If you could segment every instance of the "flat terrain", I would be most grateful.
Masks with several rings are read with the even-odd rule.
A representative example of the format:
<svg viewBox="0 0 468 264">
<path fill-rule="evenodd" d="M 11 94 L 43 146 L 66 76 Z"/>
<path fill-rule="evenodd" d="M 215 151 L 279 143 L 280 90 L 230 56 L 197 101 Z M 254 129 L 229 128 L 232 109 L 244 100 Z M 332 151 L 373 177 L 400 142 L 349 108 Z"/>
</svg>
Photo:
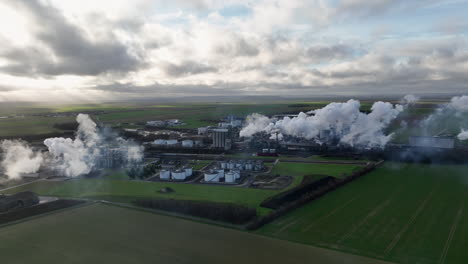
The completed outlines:
<svg viewBox="0 0 468 264">
<path fill-rule="evenodd" d="M 468 166 L 450 165 L 413 165 L 389 163 L 373 172 L 324 196 L 261 228 L 258 233 L 277 238 L 325 247 L 400 263 L 465 263 L 468 258 L 466 247 L 468 243 Z"/>
<path fill-rule="evenodd" d="M 78 113 L 88 113 L 99 122 L 116 127 L 137 128 L 142 127 L 146 121 L 155 120 L 180 119 L 186 124 L 176 128 L 195 128 L 203 126 L 216 124 L 220 118 L 230 115 L 245 116 L 252 113 L 270 114 L 289 113 L 297 114 L 301 111 L 308 111 L 326 106 L 330 101 L 311 101 L 305 102 L 295 101 L 257 102 L 252 101 L 243 103 L 178 103 L 164 104 L 142 103 L 115 103 L 71 105 L 51 105 L 7 104 L 0 106 L 0 137 L 38 136 L 64 132 L 53 125 L 68 123 L 74 123 L 75 117 Z M 440 102 L 425 101 L 419 104 L 406 114 L 406 118 L 420 118 L 431 111 L 435 104 Z M 369 101 L 361 101 L 362 111 L 368 111 L 373 103 Z"/>
<path fill-rule="evenodd" d="M 270 173 L 274 175 L 278 174 L 281 175 L 294 176 L 317 175 L 325 175 L 335 177 L 341 177 L 345 174 L 349 174 L 355 170 L 359 169 L 361 167 L 356 165 L 340 164 L 326 164 L 308 163 L 286 162 L 278 162 L 274 167 Z"/>
<path fill-rule="evenodd" d="M 0 227 L 0 250 L 3 263 L 135 263 L 224 263 L 228 264 L 249 263 L 318 263 L 322 264 L 361 263 L 385 263 L 374 260 L 335 251 L 268 238 L 253 234 L 150 213 L 136 210 L 101 204 L 94 204 L 87 206 L 63 211 L 16 224 Z"/>
<path fill-rule="evenodd" d="M 120 202 L 128 202 L 138 198 L 158 198 L 211 201 L 240 204 L 248 206 L 252 208 L 256 208 L 259 214 L 264 214 L 271 210 L 258 205 L 266 198 L 278 193 L 279 191 L 255 189 L 226 186 L 176 183 L 152 182 L 96 179 L 78 179 L 62 182 L 39 181 L 16 188 L 10 189 L 4 193 L 13 193 L 26 190 L 33 191 L 41 195 L 48 196 L 103 199 Z M 159 193 L 158 191 L 165 187 L 171 187 L 175 192 L 171 193 Z"/>
</svg>

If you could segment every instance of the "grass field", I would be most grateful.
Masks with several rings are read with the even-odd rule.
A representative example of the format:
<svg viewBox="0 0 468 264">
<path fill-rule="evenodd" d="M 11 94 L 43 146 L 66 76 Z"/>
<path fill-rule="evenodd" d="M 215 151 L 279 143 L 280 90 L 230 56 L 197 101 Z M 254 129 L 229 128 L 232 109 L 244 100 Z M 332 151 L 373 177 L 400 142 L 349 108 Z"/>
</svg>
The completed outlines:
<svg viewBox="0 0 468 264">
<path fill-rule="evenodd" d="M 306 175 L 325 175 L 335 177 L 341 177 L 345 174 L 349 175 L 352 172 L 360 168 L 361 167 L 357 165 L 339 164 L 326 164 L 308 163 L 286 162 L 278 162 L 272 170 L 270 174 L 276 175 L 276 174 L 289 176 L 298 177 Z"/>
<path fill-rule="evenodd" d="M 410 165 L 390 163 L 379 169 L 304 206 L 260 229 L 257 233 L 278 238 L 326 247 L 401 263 L 464 263 L 468 257 L 466 246 L 468 242 L 468 166 L 451 165 L 447 166 Z"/>
<path fill-rule="evenodd" d="M 274 195 L 280 191 L 243 188 L 228 186 L 223 186 L 184 184 L 155 182 L 130 181 L 112 180 L 88 179 L 81 179 L 61 182 L 40 181 L 9 190 L 5 193 L 14 193 L 19 191 L 30 190 L 36 192 L 41 195 L 51 196 L 104 199 L 121 202 L 128 202 L 137 198 L 167 198 L 187 200 L 194 200 L 211 201 L 240 204 L 248 206 L 252 208 L 256 208 L 259 214 L 265 214 L 271 210 L 258 206 L 262 201 L 268 197 Z M 162 193 L 157 192 L 164 187 L 169 187 L 175 190 L 174 193 Z"/>
<path fill-rule="evenodd" d="M 208 264 L 217 263 L 235 264 L 240 263 L 316 263 L 327 264 L 350 263 L 383 263 L 370 259 L 324 249 L 264 237 L 253 234 L 141 211 L 137 210 L 102 204 L 95 204 L 77 208 L 69 209 L 15 224 L 0 227 L 2 262 L 11 264 L 22 263 L 153 263 L 204 263 Z"/>
</svg>

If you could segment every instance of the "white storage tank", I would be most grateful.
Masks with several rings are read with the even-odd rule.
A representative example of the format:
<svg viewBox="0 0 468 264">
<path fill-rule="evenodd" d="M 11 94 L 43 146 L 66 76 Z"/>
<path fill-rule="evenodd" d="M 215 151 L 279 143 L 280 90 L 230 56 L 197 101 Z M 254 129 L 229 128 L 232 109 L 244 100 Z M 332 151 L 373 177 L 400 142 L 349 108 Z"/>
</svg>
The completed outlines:
<svg viewBox="0 0 468 264">
<path fill-rule="evenodd" d="M 224 161 L 223 160 L 220 164 L 220 167 L 223 169 L 227 169 L 227 163 Z"/>
<path fill-rule="evenodd" d="M 228 169 L 234 169 L 235 167 L 235 163 L 232 159 L 227 165 Z"/>
<path fill-rule="evenodd" d="M 175 145 L 179 142 L 178 141 L 174 139 L 169 139 L 171 140 L 167 140 L 166 143 L 168 145 Z"/>
<path fill-rule="evenodd" d="M 225 173 L 224 169 L 217 169 L 219 170 L 215 170 L 218 172 L 219 178 L 224 178 L 224 173 L 225 175 L 224 171 Z"/>
<path fill-rule="evenodd" d="M 238 179 L 240 179 L 240 171 L 238 170 L 233 170 L 231 171 L 235 176 L 236 181 Z"/>
<path fill-rule="evenodd" d="M 171 174 L 172 179 L 177 180 L 185 180 L 186 176 L 186 174 L 185 170 L 175 170 L 177 171 L 173 171 Z"/>
<path fill-rule="evenodd" d="M 182 143 L 182 147 L 191 148 L 194 146 L 194 142 L 191 140 L 183 140 Z"/>
<path fill-rule="evenodd" d="M 219 175 L 217 171 L 209 171 L 204 174 L 204 181 L 207 182 L 219 182 Z"/>
<path fill-rule="evenodd" d="M 248 170 L 253 170 L 253 164 L 252 163 L 248 163 L 245 165 L 245 169 Z"/>
<path fill-rule="evenodd" d="M 157 139 L 154 141 L 154 145 L 166 145 L 166 140 L 162 139 Z"/>
<path fill-rule="evenodd" d="M 171 174 L 169 170 L 161 170 L 160 173 L 160 179 L 170 179 L 170 176 Z"/>
<path fill-rule="evenodd" d="M 243 170 L 244 168 L 244 164 L 239 162 L 235 164 L 235 169 Z"/>
<path fill-rule="evenodd" d="M 192 167 L 187 167 L 185 168 L 184 169 L 186 178 L 187 177 L 193 176 L 192 175 L 192 171 L 193 173 Z"/>
<path fill-rule="evenodd" d="M 236 178 L 234 173 L 232 172 L 227 172 L 225 175 L 225 182 L 227 183 L 231 183 L 235 182 Z"/>
</svg>

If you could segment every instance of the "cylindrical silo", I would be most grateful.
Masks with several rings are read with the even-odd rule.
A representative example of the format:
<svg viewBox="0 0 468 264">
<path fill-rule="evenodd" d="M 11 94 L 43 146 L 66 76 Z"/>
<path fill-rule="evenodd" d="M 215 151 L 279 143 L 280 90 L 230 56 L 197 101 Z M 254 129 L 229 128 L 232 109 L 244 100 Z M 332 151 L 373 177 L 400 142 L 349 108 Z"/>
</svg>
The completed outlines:
<svg viewBox="0 0 468 264">
<path fill-rule="evenodd" d="M 192 168 L 191 167 L 187 167 L 183 170 L 185 170 L 185 175 L 186 177 L 190 177 L 192 174 Z"/>
<path fill-rule="evenodd" d="M 170 179 L 170 173 L 171 175 L 170 171 L 166 170 L 161 170 L 160 173 L 160 179 Z"/>
<path fill-rule="evenodd" d="M 186 176 L 186 174 L 185 170 L 175 170 L 177 171 L 173 171 L 171 174 L 172 179 L 177 180 L 185 180 Z"/>
<path fill-rule="evenodd" d="M 235 182 L 236 178 L 235 179 L 235 174 L 232 172 L 227 172 L 225 175 L 225 182 L 227 183 L 231 183 Z"/>
<path fill-rule="evenodd" d="M 217 171 L 209 171 L 204 174 L 204 181 L 207 182 L 219 182 L 219 175 Z"/>
</svg>

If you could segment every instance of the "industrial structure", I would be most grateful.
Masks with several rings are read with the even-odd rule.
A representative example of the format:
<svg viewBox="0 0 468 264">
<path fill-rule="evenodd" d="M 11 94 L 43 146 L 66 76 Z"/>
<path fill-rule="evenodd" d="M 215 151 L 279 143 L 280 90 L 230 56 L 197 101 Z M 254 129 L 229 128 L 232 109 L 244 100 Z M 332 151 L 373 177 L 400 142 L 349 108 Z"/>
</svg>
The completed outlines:
<svg viewBox="0 0 468 264">
<path fill-rule="evenodd" d="M 231 147 L 231 141 L 230 136 L 229 129 L 224 128 L 220 128 L 218 129 L 213 129 L 212 131 L 213 147 L 216 148 L 221 148 L 227 150 L 229 150 Z"/>
</svg>

